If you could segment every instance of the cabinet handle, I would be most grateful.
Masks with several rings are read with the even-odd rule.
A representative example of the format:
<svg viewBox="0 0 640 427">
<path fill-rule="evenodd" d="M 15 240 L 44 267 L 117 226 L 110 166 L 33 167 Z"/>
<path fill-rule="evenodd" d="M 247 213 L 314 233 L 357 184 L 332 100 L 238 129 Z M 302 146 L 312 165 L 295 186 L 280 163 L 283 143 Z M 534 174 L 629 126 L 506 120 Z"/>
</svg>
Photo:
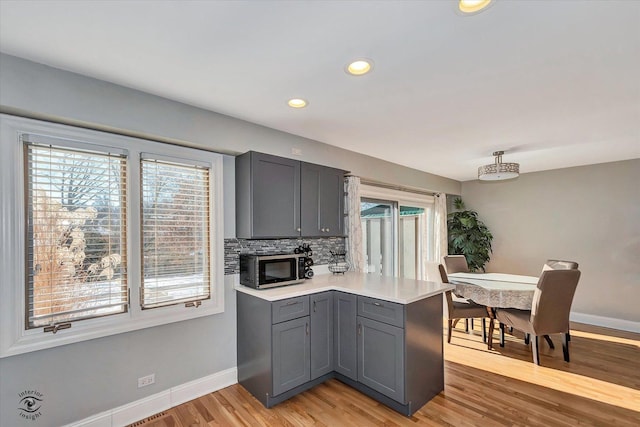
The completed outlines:
<svg viewBox="0 0 640 427">
<path fill-rule="evenodd" d="M 297 228 L 296 229 L 297 232 L 301 232 L 301 228 L 299 227 Z"/>
<path fill-rule="evenodd" d="M 286 306 L 289 306 L 294 305 L 298 303 L 297 301 L 291 301 L 287 303 L 286 302 Z"/>
<path fill-rule="evenodd" d="M 313 304 L 313 312 L 316 312 L 316 301 L 314 301 Z"/>
<path fill-rule="evenodd" d="M 359 324 L 358 325 L 357 331 L 358 335 L 361 335 L 362 330 L 362 326 L 363 325 Z"/>
<path fill-rule="evenodd" d="M 306 326 L 306 335 L 309 335 L 309 324 L 307 321 Z"/>
<path fill-rule="evenodd" d="M 329 232 L 331 230 L 328 228 L 326 228 L 326 232 Z"/>
<path fill-rule="evenodd" d="M 380 307 L 384 307 L 382 306 L 384 305 L 378 302 L 373 302 L 373 305 Z"/>
<path fill-rule="evenodd" d="M 325 232 L 325 229 L 323 228 L 321 228 L 321 232 Z"/>
</svg>

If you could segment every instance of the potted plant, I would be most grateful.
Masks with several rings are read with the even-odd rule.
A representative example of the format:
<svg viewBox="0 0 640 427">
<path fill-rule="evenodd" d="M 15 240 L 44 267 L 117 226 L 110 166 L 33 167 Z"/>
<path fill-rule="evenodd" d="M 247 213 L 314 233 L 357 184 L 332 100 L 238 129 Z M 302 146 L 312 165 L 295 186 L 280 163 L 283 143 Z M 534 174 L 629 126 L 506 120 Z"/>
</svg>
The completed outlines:
<svg viewBox="0 0 640 427">
<path fill-rule="evenodd" d="M 491 243 L 493 237 L 491 233 L 484 223 L 478 219 L 478 214 L 474 211 L 465 209 L 465 206 L 461 198 L 456 198 L 453 203 L 456 210 L 448 214 L 447 226 L 448 228 L 448 253 L 452 255 L 464 255 L 470 270 L 471 271 L 485 270 L 484 266 L 489 261 L 492 250 Z"/>
</svg>

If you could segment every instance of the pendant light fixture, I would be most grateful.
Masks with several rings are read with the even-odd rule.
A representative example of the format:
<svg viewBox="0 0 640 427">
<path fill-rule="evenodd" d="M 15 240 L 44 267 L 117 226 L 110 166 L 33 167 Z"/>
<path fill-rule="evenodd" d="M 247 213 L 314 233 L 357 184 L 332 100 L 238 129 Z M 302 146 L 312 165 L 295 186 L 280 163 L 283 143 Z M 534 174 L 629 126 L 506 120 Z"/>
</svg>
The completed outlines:
<svg viewBox="0 0 640 427">
<path fill-rule="evenodd" d="M 497 151 L 492 154 L 496 157 L 494 164 L 485 165 L 478 168 L 478 179 L 485 181 L 506 180 L 518 177 L 519 175 L 519 163 L 502 163 L 502 156 L 505 151 Z"/>
</svg>

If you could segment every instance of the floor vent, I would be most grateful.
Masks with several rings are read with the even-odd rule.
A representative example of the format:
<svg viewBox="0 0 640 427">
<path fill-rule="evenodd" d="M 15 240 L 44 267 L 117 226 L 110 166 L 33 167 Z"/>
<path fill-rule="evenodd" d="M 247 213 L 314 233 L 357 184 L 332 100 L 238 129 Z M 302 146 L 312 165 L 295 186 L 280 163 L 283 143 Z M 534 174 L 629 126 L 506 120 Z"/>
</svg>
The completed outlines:
<svg viewBox="0 0 640 427">
<path fill-rule="evenodd" d="M 166 413 L 164 412 L 160 412 L 162 413 L 159 413 L 149 417 L 142 420 L 129 425 L 128 427 L 135 427 L 142 426 L 148 422 L 162 417 L 166 415 Z"/>
</svg>

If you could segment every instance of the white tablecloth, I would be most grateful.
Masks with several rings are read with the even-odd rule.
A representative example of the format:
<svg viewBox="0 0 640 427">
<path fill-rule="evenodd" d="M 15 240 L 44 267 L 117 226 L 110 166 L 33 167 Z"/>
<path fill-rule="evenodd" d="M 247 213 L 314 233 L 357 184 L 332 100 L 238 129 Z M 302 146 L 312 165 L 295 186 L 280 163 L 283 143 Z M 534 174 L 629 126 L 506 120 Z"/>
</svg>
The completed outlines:
<svg viewBox="0 0 640 427">
<path fill-rule="evenodd" d="M 532 276 L 522 276 L 498 273 L 454 273 L 449 276 L 451 284 L 456 286 L 455 294 L 473 301 L 480 304 L 495 308 L 513 308 L 527 310 L 531 309 L 532 302 L 538 279 Z"/>
</svg>

